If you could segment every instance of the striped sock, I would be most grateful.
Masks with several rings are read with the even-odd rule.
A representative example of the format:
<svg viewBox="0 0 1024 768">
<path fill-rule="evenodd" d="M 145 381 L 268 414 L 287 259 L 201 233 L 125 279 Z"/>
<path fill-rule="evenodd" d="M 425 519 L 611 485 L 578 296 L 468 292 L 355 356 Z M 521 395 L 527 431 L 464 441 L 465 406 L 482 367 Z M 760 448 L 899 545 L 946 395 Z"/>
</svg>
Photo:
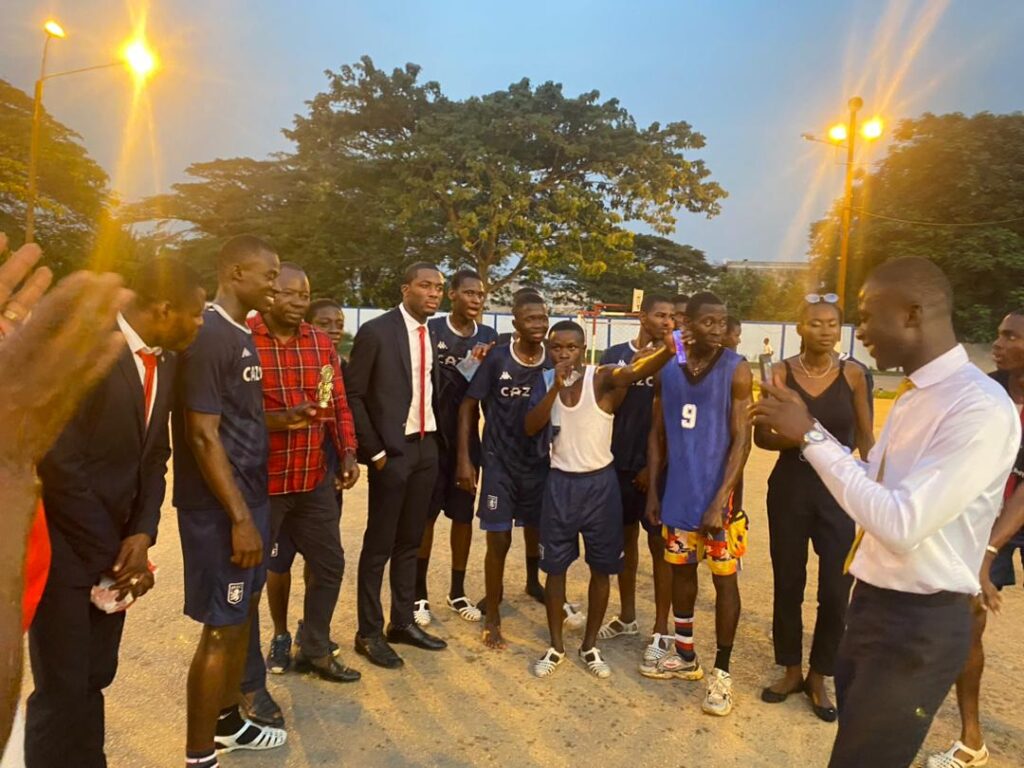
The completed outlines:
<svg viewBox="0 0 1024 768">
<path fill-rule="evenodd" d="M 219 768 L 219 764 L 215 750 L 205 751 L 197 751 L 187 750 L 185 764 L 186 768 Z"/>
<path fill-rule="evenodd" d="M 693 661 L 695 658 L 693 639 L 693 626 L 694 618 L 692 614 L 686 616 L 674 615 L 675 635 L 675 644 L 676 650 L 680 657 L 687 661 Z"/>
</svg>

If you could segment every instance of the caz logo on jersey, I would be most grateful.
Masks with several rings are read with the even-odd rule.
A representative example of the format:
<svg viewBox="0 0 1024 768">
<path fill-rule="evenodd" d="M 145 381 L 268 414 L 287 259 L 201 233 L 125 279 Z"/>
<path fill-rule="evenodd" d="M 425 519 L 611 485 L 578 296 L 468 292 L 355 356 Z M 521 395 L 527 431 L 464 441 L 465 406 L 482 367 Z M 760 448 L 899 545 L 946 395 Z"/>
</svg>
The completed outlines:
<svg viewBox="0 0 1024 768">
<path fill-rule="evenodd" d="M 533 385 L 524 385 L 522 386 L 504 386 L 500 388 L 499 392 L 502 397 L 529 397 Z M 499 376 L 499 381 L 511 381 L 513 376 L 507 371 L 503 371 Z"/>
<path fill-rule="evenodd" d="M 248 383 L 259 382 L 263 379 L 263 374 L 261 366 L 257 365 L 244 367 L 242 375 L 243 380 Z"/>
</svg>

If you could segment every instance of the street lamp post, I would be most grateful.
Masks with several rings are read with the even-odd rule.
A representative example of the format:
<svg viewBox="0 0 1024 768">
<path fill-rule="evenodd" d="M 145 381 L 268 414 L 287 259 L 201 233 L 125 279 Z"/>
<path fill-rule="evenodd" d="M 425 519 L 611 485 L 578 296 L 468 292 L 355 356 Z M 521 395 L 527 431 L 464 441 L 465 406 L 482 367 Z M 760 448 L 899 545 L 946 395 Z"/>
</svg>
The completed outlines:
<svg viewBox="0 0 1024 768">
<path fill-rule="evenodd" d="M 51 19 L 44 24 L 45 37 L 39 78 L 35 84 L 28 173 L 25 243 L 34 243 L 35 227 L 35 212 L 37 195 L 43 91 L 45 82 L 50 79 L 119 66 L 126 64 L 141 78 L 148 76 L 156 66 L 156 59 L 142 40 L 136 40 L 127 45 L 122 53 L 124 61 L 119 61 L 48 74 L 46 68 L 49 43 L 54 38 L 64 39 L 67 35 L 59 23 Z"/>
<path fill-rule="evenodd" d="M 845 170 L 844 191 L 844 198 L 841 222 L 840 247 L 836 290 L 839 298 L 838 302 L 840 307 L 845 309 L 845 298 L 847 279 L 849 241 L 851 218 L 853 180 L 857 114 L 863 105 L 863 100 L 859 97 L 853 97 L 848 101 L 849 113 L 849 118 L 847 130 L 847 161 Z"/>
</svg>

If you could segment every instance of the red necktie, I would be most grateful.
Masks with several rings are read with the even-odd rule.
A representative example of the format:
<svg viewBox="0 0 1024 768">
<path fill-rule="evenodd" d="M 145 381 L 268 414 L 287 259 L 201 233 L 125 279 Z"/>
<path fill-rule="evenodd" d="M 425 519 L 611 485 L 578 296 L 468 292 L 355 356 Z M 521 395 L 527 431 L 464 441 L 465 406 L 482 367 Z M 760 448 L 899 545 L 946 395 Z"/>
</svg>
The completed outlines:
<svg viewBox="0 0 1024 768">
<path fill-rule="evenodd" d="M 149 423 L 151 406 L 152 402 L 156 370 L 158 363 L 158 356 L 152 353 L 140 350 L 135 353 L 141 358 L 144 365 L 145 374 L 144 377 L 144 412 L 145 424 L 147 428 Z"/>
<path fill-rule="evenodd" d="M 426 329 L 425 326 L 421 325 L 418 327 L 419 337 L 419 352 L 420 356 L 419 379 L 419 433 L 421 440 L 425 435 L 426 431 L 425 426 L 425 336 Z"/>
</svg>

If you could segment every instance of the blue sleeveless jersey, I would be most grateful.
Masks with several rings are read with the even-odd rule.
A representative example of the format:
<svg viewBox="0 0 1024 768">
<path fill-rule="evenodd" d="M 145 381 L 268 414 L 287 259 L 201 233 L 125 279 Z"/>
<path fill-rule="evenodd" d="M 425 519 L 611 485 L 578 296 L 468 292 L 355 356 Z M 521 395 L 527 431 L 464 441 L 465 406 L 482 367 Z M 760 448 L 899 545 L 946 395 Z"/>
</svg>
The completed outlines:
<svg viewBox="0 0 1024 768">
<path fill-rule="evenodd" d="M 743 357 L 724 347 L 716 362 L 696 380 L 691 380 L 676 363 L 670 362 L 661 371 L 661 401 L 668 455 L 665 489 L 662 496 L 661 520 L 667 526 L 684 530 L 698 530 L 703 515 L 722 483 L 731 442 L 731 389 L 735 370 Z"/>
</svg>

